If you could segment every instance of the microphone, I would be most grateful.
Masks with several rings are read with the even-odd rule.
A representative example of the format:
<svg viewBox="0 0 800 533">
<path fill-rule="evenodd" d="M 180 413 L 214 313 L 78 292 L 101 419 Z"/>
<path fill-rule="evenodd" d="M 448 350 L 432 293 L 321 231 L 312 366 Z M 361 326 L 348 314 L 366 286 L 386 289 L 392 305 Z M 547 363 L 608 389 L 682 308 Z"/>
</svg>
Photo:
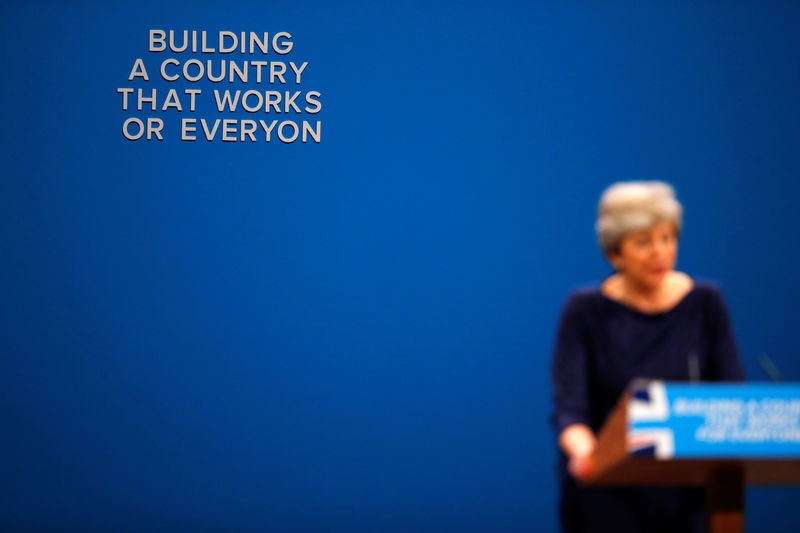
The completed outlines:
<svg viewBox="0 0 800 533">
<path fill-rule="evenodd" d="M 701 381 L 700 370 L 700 365 L 699 358 L 696 352 L 693 351 L 688 354 L 688 361 L 689 381 L 692 383 L 698 383 Z"/>
<path fill-rule="evenodd" d="M 780 383 L 783 382 L 783 376 L 775 364 L 772 360 L 767 354 L 762 352 L 758 357 L 758 361 L 761 367 L 771 380 L 776 383 Z"/>
</svg>

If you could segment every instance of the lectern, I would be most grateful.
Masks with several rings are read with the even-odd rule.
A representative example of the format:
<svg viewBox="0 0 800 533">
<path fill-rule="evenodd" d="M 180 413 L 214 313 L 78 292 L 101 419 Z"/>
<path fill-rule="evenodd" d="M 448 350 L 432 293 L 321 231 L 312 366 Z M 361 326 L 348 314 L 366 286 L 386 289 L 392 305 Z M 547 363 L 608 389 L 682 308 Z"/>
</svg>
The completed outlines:
<svg viewBox="0 0 800 533">
<path fill-rule="evenodd" d="M 746 484 L 778 485 L 783 484 L 800 484 L 800 384 L 693 384 L 638 380 L 629 387 L 599 433 L 593 460 L 593 474 L 586 482 L 591 485 L 683 485 L 706 486 L 708 531 L 712 533 L 742 532 L 744 527 L 744 490 Z"/>
</svg>

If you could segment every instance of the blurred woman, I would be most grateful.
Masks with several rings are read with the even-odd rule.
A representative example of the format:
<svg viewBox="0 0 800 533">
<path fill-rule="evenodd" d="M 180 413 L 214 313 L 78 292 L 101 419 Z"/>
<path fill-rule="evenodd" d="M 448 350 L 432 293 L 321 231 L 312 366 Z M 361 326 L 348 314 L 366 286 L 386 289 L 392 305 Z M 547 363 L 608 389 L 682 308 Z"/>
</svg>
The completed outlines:
<svg viewBox="0 0 800 533">
<path fill-rule="evenodd" d="M 682 209 L 671 186 L 662 182 L 620 182 L 609 187 L 601 197 L 596 225 L 598 241 L 615 272 L 597 287 L 572 292 L 563 308 L 556 338 L 552 368 L 554 392 L 553 419 L 561 452 L 560 471 L 561 494 L 560 515 L 564 532 L 705 532 L 703 490 L 678 488 L 586 488 L 578 483 L 593 472 L 590 457 L 595 445 L 595 435 L 633 378 L 653 378 L 671 381 L 741 381 L 744 377 L 727 310 L 719 290 L 713 285 L 697 282 L 688 275 L 675 270 L 679 237 L 682 227 Z"/>
</svg>

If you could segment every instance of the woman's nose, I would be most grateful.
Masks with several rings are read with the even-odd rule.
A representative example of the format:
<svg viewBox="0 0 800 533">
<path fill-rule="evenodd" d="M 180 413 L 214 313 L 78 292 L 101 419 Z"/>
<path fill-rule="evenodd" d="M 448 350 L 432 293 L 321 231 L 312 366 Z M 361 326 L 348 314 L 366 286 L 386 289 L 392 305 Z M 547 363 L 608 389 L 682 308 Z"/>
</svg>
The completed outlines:
<svg viewBox="0 0 800 533">
<path fill-rule="evenodd" d="M 670 244 L 665 242 L 657 242 L 653 248 L 654 252 L 658 257 L 662 257 L 666 256 L 669 252 Z"/>
</svg>

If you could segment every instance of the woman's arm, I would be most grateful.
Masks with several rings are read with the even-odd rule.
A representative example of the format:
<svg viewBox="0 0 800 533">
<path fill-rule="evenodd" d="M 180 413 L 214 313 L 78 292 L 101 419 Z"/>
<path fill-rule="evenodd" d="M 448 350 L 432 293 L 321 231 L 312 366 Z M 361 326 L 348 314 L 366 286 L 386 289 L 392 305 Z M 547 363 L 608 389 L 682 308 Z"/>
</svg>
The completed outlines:
<svg viewBox="0 0 800 533">
<path fill-rule="evenodd" d="M 745 376 L 739 354 L 734 337 L 729 313 L 721 292 L 716 288 L 709 293 L 707 321 L 707 330 L 710 336 L 710 352 L 708 374 L 705 379 L 716 381 L 745 381 Z"/>
<path fill-rule="evenodd" d="M 572 295 L 567 301 L 561 314 L 554 347 L 552 369 L 552 376 L 554 397 L 553 420 L 558 436 L 558 445 L 569 459 L 569 472 L 578 479 L 584 479 L 592 471 L 589 457 L 595 447 L 595 437 L 589 425 L 590 401 L 588 367 L 588 342 L 582 317 L 582 304 L 578 295 Z"/>
</svg>

